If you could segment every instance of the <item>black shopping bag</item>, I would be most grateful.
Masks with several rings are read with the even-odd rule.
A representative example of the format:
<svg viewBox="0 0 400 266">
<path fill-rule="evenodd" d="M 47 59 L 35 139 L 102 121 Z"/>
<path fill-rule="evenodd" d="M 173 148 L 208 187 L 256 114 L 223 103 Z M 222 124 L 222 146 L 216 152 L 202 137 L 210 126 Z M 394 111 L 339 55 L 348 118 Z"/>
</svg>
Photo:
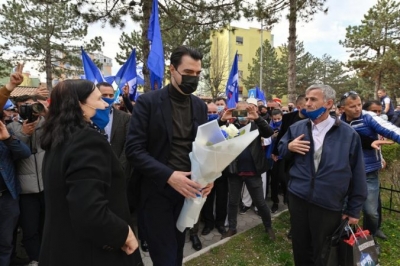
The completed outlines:
<svg viewBox="0 0 400 266">
<path fill-rule="evenodd" d="M 370 235 L 368 230 L 360 230 L 355 234 L 349 226 L 348 228 L 352 233 L 349 239 L 340 242 L 339 247 L 339 266 L 379 266 L 378 259 L 378 255 L 376 249 L 375 242 L 372 236 Z"/>
<path fill-rule="evenodd" d="M 339 243 L 344 240 L 347 236 L 347 232 L 343 229 L 348 225 L 348 220 L 344 219 L 339 226 L 332 235 L 328 236 L 325 240 L 321 251 L 321 260 L 323 265 L 326 266 L 338 266 L 339 264 Z"/>
</svg>

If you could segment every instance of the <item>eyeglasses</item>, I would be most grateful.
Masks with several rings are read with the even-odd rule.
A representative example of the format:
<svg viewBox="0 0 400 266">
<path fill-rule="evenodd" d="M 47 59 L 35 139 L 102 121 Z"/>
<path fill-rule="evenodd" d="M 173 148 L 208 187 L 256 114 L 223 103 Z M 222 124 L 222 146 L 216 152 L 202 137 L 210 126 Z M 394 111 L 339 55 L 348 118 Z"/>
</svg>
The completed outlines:
<svg viewBox="0 0 400 266">
<path fill-rule="evenodd" d="M 343 95 L 341 98 L 341 100 L 343 100 L 347 98 L 352 95 L 358 95 L 358 93 L 354 91 L 351 91 L 347 92 L 344 94 Z"/>
</svg>

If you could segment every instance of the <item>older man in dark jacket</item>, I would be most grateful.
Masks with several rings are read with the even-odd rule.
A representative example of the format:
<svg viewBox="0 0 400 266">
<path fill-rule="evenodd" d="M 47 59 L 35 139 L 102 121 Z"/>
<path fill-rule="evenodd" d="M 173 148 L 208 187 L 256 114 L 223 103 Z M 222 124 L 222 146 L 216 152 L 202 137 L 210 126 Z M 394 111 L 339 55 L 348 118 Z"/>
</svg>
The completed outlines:
<svg viewBox="0 0 400 266">
<path fill-rule="evenodd" d="M 293 160 L 289 171 L 290 179 L 288 187 L 291 219 L 293 252 L 295 265 L 323 265 L 321 258 L 321 248 L 326 238 L 333 233 L 340 223 L 341 219 L 348 218 L 350 224 L 358 223 L 360 212 L 367 195 L 367 190 L 361 142 L 357 133 L 348 125 L 330 116 L 329 112 L 334 103 L 336 93 L 330 86 L 318 84 L 309 87 L 306 91 L 306 99 L 305 109 L 301 112 L 310 119 L 302 120 L 289 127 L 289 129 L 279 142 L 279 154 L 285 158 Z M 347 203 L 344 209 L 344 202 L 347 197 Z"/>
<path fill-rule="evenodd" d="M 245 102 L 238 102 L 236 110 L 247 110 L 247 117 L 238 117 L 235 125 L 239 128 L 243 127 L 251 122 L 251 130 L 259 129 L 259 137 L 254 140 L 237 158 L 237 172 L 232 174 L 228 177 L 229 193 L 228 218 L 229 224 L 229 230 L 221 238 L 229 237 L 237 233 L 237 214 L 243 182 L 245 183 L 262 219 L 266 231 L 271 239 L 274 240 L 275 236 L 272 228 L 270 211 L 264 198 L 263 192 L 261 174 L 266 170 L 266 161 L 261 143 L 261 137 L 268 138 L 274 133 L 266 121 L 258 115 L 256 106 Z M 232 118 L 232 113 L 233 109 L 228 109 L 223 115 L 219 121 L 220 125 L 225 124 L 228 120 Z"/>
</svg>

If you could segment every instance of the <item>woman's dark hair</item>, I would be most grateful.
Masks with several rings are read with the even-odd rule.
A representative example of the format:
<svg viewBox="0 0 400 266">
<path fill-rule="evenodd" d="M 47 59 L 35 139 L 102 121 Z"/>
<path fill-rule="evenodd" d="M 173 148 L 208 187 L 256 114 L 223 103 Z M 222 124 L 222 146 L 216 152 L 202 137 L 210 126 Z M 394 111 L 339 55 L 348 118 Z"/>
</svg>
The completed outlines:
<svg viewBox="0 0 400 266">
<path fill-rule="evenodd" d="M 202 60 L 203 56 L 201 52 L 200 52 L 194 48 L 189 46 L 183 46 L 183 45 L 174 49 L 170 57 L 170 64 L 173 65 L 176 70 L 181 63 L 182 59 L 183 56 L 187 55 L 194 59 L 194 60 L 199 61 L 197 60 Z"/>
<path fill-rule="evenodd" d="M 79 103 L 85 103 L 90 94 L 94 91 L 95 87 L 91 81 L 85 80 L 77 80 L 66 80 L 59 83 L 52 90 L 50 97 L 50 105 L 46 120 L 43 126 L 43 132 L 41 140 L 41 145 L 44 150 L 49 150 L 63 143 L 69 139 L 76 128 L 82 128 L 87 125 L 84 119 L 82 110 Z"/>
<path fill-rule="evenodd" d="M 362 107 L 363 110 L 369 111 L 370 108 L 372 104 L 374 104 L 378 106 L 382 106 L 381 102 L 377 100 L 371 100 L 366 102 L 365 102 L 363 106 Z"/>
</svg>

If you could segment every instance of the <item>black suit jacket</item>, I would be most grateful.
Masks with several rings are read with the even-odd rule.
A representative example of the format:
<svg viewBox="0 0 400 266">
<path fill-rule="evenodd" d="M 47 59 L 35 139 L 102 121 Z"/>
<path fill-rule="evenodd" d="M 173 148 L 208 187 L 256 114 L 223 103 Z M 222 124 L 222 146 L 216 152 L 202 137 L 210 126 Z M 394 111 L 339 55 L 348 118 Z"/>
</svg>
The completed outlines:
<svg viewBox="0 0 400 266">
<path fill-rule="evenodd" d="M 112 151 L 107 139 L 92 128 L 87 127 L 75 131 L 67 142 L 46 152 L 43 164 L 43 175 L 45 190 L 46 213 L 44 230 L 41 249 L 40 264 L 44 266 L 68 266 L 137 265 L 141 263 L 140 253 L 136 249 L 135 254 L 128 256 L 121 249 L 125 242 L 128 235 L 128 225 L 130 221 L 130 215 L 127 202 L 126 191 L 126 180 L 121 166 L 117 158 Z"/>
<path fill-rule="evenodd" d="M 278 144 L 280 140 L 284 135 L 287 131 L 290 126 L 295 123 L 305 118 L 299 118 L 299 112 L 297 111 L 294 112 L 288 113 L 283 115 L 282 120 L 282 122 L 278 135 L 277 134 L 276 144 Z M 276 155 L 280 154 L 279 153 L 278 149 L 278 145 L 275 145 L 275 146 L 272 153 Z"/>
<path fill-rule="evenodd" d="M 110 138 L 111 148 L 116 155 L 125 170 L 128 168 L 127 163 L 125 152 L 125 146 L 126 138 L 128 131 L 129 127 L 130 115 L 114 108 L 112 112 L 113 117 Z"/>
<path fill-rule="evenodd" d="M 179 169 L 172 169 L 167 166 L 171 148 L 173 124 L 172 126 L 171 103 L 169 96 L 168 88 L 173 85 L 169 85 L 160 90 L 149 92 L 144 94 L 139 97 L 133 109 L 126 145 L 126 155 L 128 160 L 133 166 L 135 172 L 134 177 L 141 182 L 141 187 L 142 199 L 147 197 L 152 193 L 158 191 L 163 194 L 164 189 L 168 186 L 167 181 L 174 171 Z M 193 128 L 195 134 L 199 125 L 207 122 L 207 106 L 202 100 L 191 94 L 191 101 Z M 138 188 L 138 183 L 133 187 Z"/>
</svg>

